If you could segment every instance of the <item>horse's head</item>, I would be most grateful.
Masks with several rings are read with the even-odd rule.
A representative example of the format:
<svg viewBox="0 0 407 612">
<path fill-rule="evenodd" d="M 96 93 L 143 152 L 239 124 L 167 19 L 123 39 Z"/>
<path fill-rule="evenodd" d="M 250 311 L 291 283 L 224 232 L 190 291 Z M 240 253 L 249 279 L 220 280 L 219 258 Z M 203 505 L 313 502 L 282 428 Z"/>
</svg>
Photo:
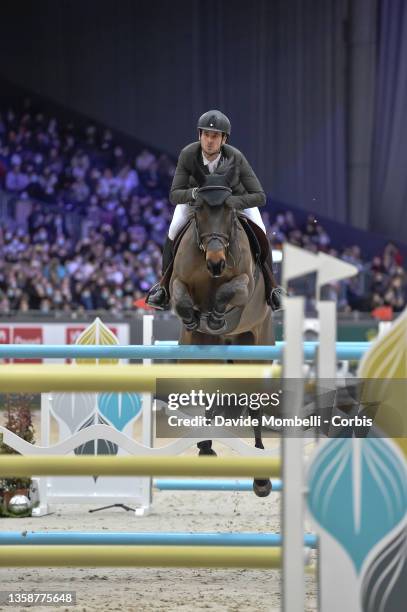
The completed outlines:
<svg viewBox="0 0 407 612">
<path fill-rule="evenodd" d="M 198 245 L 205 255 L 206 263 L 209 273 L 214 277 L 221 277 L 226 267 L 226 261 L 236 221 L 236 211 L 225 203 L 226 199 L 232 192 L 230 185 L 235 172 L 234 159 L 232 158 L 218 169 L 214 174 L 205 175 L 197 164 L 194 176 L 199 186 L 197 202 L 195 209 L 196 236 Z"/>
</svg>

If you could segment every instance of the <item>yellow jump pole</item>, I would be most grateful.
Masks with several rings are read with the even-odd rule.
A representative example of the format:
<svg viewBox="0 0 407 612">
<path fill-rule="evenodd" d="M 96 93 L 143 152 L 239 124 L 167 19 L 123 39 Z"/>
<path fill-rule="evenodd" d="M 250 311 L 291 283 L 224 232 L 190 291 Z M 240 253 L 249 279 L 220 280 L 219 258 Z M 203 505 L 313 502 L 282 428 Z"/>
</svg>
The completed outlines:
<svg viewBox="0 0 407 612">
<path fill-rule="evenodd" d="M 43 546 L 28 545 L 24 546 L 1 546 L 0 567 L 154 567 L 249 568 L 269 569 L 281 567 L 281 548 L 249 547 L 231 547 L 221 546 L 217 547 L 165 546 L 91 546 L 55 545 Z"/>
<path fill-rule="evenodd" d="M 110 456 L 56 456 L 48 455 L 26 456 L 2 455 L 0 461 L 0 477 L 60 476 L 156 476 L 203 477 L 254 477 L 258 478 L 279 477 L 281 469 L 281 462 L 279 458 L 271 457 L 231 457 L 227 458 L 167 456 L 160 457 Z"/>
<path fill-rule="evenodd" d="M 171 378 L 186 379 L 211 379 L 218 380 L 220 385 L 222 378 L 236 378 L 241 379 L 254 378 L 263 379 L 277 376 L 276 366 L 250 364 L 246 365 L 232 364 L 190 364 L 154 365 L 146 366 L 141 364 L 127 365 L 16 365 L 0 365 L 0 393 L 18 392 L 23 393 L 27 392 L 34 393 L 63 391 L 102 392 L 108 391 L 117 392 L 123 391 L 154 392 L 157 379 Z"/>
</svg>

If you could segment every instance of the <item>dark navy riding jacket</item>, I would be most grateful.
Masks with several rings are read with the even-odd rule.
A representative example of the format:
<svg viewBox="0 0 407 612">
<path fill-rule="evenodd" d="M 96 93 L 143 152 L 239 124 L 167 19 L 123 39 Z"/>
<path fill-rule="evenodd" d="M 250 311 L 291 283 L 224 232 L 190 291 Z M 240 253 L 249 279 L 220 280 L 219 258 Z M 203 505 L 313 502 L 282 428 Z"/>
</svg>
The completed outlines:
<svg viewBox="0 0 407 612">
<path fill-rule="evenodd" d="M 266 202 L 266 196 L 257 177 L 244 155 L 238 149 L 226 144 L 221 147 L 222 157 L 220 163 L 232 157 L 235 159 L 235 174 L 231 184 L 232 194 L 229 198 L 234 207 L 242 210 L 246 208 L 257 207 L 263 206 Z M 181 150 L 172 184 L 169 197 L 170 201 L 173 205 L 182 204 L 186 204 L 192 201 L 192 189 L 198 185 L 193 175 L 194 171 L 195 163 L 199 164 L 203 172 L 208 173 L 203 163 L 200 142 L 194 142 Z"/>
</svg>

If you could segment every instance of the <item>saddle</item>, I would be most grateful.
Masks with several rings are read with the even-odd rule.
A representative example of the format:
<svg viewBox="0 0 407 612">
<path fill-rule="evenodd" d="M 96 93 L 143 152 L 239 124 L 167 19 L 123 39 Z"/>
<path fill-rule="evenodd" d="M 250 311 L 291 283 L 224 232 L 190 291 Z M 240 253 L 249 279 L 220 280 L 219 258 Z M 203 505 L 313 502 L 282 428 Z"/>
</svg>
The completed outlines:
<svg viewBox="0 0 407 612">
<path fill-rule="evenodd" d="M 238 218 L 242 226 L 246 233 L 251 249 L 253 257 L 256 263 L 263 263 L 267 257 L 269 249 L 268 239 L 264 233 L 254 222 L 243 215 L 238 215 Z"/>
</svg>

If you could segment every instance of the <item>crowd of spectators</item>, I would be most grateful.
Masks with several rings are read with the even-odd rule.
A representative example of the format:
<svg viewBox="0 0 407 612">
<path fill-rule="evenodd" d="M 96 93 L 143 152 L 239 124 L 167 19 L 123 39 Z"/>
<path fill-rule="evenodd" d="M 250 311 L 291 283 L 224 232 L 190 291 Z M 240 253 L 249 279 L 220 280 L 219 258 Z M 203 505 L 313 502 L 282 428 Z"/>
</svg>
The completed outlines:
<svg viewBox="0 0 407 612">
<path fill-rule="evenodd" d="M 356 245 L 340 250 L 331 246 L 331 239 L 323 227 L 314 216 L 310 214 L 301 228 L 290 211 L 276 215 L 274 222 L 270 224 L 267 212 L 266 219 L 269 227 L 268 231 L 274 242 L 280 245 L 287 241 L 295 245 L 313 252 L 323 251 L 330 255 L 340 258 L 357 267 L 359 274 L 349 280 L 331 284 L 325 290 L 325 297 L 336 301 L 340 312 L 348 313 L 354 311 L 370 312 L 387 305 L 395 312 L 401 312 L 407 303 L 407 273 L 403 266 L 403 258 L 397 246 L 391 242 L 386 245 L 382 254 L 375 256 L 371 260 L 364 258 L 360 247 Z"/>
<path fill-rule="evenodd" d="M 161 249 L 173 211 L 168 201 L 168 194 L 175 168 L 174 162 L 165 154 L 156 154 L 146 149 L 131 155 L 115 141 L 111 131 L 89 124 L 80 129 L 34 110 L 27 99 L 21 113 L 9 108 L 0 113 L 0 187 L 7 195 L 5 200 L 10 218 L 2 221 L 0 227 L 0 312 L 39 310 L 43 312 L 92 310 L 105 309 L 119 313 L 132 310 L 136 301 L 145 295 L 148 289 L 159 278 L 161 263 Z M 315 252 L 322 250 L 355 264 L 362 274 L 346 283 L 339 283 L 328 288 L 331 297 L 335 298 L 341 311 L 368 310 L 387 304 L 397 312 L 406 304 L 406 275 L 400 253 L 393 244 L 389 244 L 382 255 L 365 262 L 358 246 L 339 251 L 331 247 L 331 239 L 321 224 L 311 214 L 302 227 L 291 212 L 272 214 L 266 211 L 263 216 L 271 241 L 277 248 L 287 241 Z"/>
</svg>

